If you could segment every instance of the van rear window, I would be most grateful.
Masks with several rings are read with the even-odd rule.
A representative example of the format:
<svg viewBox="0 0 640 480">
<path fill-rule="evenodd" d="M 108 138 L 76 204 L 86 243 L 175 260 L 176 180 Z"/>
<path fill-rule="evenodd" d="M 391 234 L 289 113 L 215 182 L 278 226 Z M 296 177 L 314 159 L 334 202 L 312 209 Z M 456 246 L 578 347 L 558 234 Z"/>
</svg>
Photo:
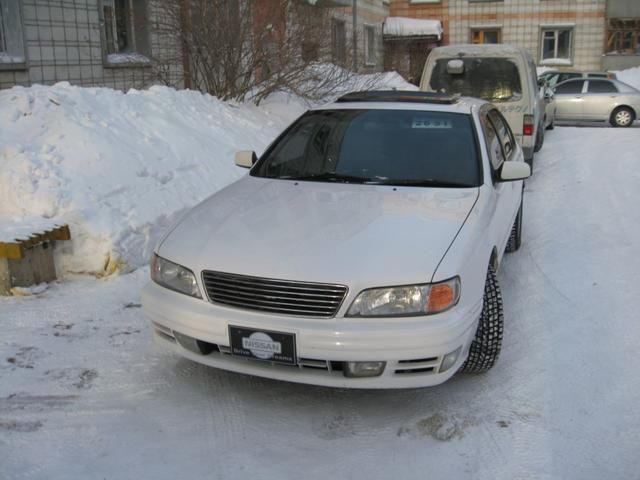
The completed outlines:
<svg viewBox="0 0 640 480">
<path fill-rule="evenodd" d="M 430 81 L 430 88 L 435 91 L 454 94 L 459 93 L 465 96 L 475 97 L 494 102 L 509 101 L 518 101 L 522 96 L 522 89 L 518 67 L 513 61 L 505 58 L 488 58 L 476 57 L 472 58 L 458 58 L 463 61 L 464 67 L 462 73 L 448 73 L 447 65 L 451 58 L 444 58 L 436 61 Z"/>
</svg>

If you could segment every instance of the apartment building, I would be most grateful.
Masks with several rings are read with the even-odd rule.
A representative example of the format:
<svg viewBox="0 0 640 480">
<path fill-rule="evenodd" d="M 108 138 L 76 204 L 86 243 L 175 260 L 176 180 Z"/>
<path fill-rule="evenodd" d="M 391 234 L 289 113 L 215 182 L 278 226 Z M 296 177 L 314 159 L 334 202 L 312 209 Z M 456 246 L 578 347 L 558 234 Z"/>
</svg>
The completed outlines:
<svg viewBox="0 0 640 480">
<path fill-rule="evenodd" d="M 634 0 L 392 0 L 390 7 L 390 16 L 441 21 L 443 31 L 441 44 L 478 43 L 508 43 L 520 46 L 529 50 L 540 66 L 584 69 L 621 68 L 640 64 L 638 46 L 640 27 L 640 1 Z"/>
<path fill-rule="evenodd" d="M 189 80 L 189 65 L 185 65 L 180 34 L 166 25 L 175 24 L 175 19 L 166 18 L 179 12 L 181 1 L 177 0 L 0 0 L 0 88 L 8 88 L 16 85 L 49 84 L 64 81 L 83 86 L 105 86 L 125 90 L 129 88 L 141 88 L 160 83 L 181 87 Z M 293 0 L 328 12 L 332 17 L 330 31 L 325 32 L 331 39 L 330 59 L 325 55 L 317 60 L 332 60 L 349 68 L 362 72 L 382 71 L 384 64 L 382 34 L 383 22 L 388 15 L 389 1 L 383 0 Z M 282 3 L 269 0 L 259 0 L 254 7 L 282 8 Z M 301 54 L 314 54 L 314 47 L 307 42 L 301 41 Z M 230 9 L 237 0 L 230 0 Z"/>
<path fill-rule="evenodd" d="M 157 2 L 137 0 L 0 0 L 0 88 L 7 88 L 15 85 L 50 84 L 60 81 L 66 81 L 83 86 L 105 86 L 122 89 L 141 88 L 153 83 L 181 84 L 180 42 L 178 38 L 160 32 L 158 28 L 161 11 Z"/>
</svg>

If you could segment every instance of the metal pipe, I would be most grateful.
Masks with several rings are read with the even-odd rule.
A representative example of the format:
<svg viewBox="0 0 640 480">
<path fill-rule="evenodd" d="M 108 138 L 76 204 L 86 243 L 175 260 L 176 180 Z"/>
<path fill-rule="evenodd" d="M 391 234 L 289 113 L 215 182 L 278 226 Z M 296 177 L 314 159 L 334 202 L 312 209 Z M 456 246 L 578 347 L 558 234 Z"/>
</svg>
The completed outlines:
<svg viewBox="0 0 640 480">
<path fill-rule="evenodd" d="M 352 0 L 352 25 L 353 47 L 352 45 L 353 50 L 352 54 L 353 58 L 353 71 L 356 72 L 358 71 L 357 53 L 358 53 L 357 42 L 357 0 Z"/>
</svg>

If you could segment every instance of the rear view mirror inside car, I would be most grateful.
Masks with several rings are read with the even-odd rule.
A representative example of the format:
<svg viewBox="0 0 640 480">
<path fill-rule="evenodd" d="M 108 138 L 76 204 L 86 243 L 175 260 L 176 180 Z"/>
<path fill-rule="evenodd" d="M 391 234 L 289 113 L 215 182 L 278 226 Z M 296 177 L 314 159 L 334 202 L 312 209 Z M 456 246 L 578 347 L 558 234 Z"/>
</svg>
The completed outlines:
<svg viewBox="0 0 640 480">
<path fill-rule="evenodd" d="M 464 73 L 464 63 L 462 60 L 458 59 L 452 59 L 447 62 L 447 73 L 453 75 L 458 75 Z"/>
</svg>

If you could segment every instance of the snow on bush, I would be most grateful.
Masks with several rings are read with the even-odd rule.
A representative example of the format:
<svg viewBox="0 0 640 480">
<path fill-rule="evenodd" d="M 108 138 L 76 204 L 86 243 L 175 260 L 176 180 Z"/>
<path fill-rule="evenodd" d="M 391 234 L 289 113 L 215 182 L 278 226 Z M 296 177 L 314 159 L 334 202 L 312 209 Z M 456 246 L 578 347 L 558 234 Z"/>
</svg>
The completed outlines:
<svg viewBox="0 0 640 480">
<path fill-rule="evenodd" d="M 193 91 L 178 91 L 164 87 L 154 87 L 144 91 L 131 90 L 127 93 L 104 88 L 80 88 L 64 82 L 51 86 L 16 87 L 0 92 L 0 218 L 10 223 L 46 218 L 59 223 L 69 223 L 72 235 L 71 246 L 62 249 L 61 262 L 64 271 L 99 274 L 138 267 L 147 263 L 152 250 L 162 234 L 184 211 L 245 174 L 246 170 L 236 167 L 233 160 L 234 152 L 243 149 L 264 150 L 270 141 L 306 108 L 300 100 L 280 95 L 268 99 L 260 105 L 228 103 Z M 411 88 L 396 73 L 382 76 L 388 87 Z"/>
</svg>

